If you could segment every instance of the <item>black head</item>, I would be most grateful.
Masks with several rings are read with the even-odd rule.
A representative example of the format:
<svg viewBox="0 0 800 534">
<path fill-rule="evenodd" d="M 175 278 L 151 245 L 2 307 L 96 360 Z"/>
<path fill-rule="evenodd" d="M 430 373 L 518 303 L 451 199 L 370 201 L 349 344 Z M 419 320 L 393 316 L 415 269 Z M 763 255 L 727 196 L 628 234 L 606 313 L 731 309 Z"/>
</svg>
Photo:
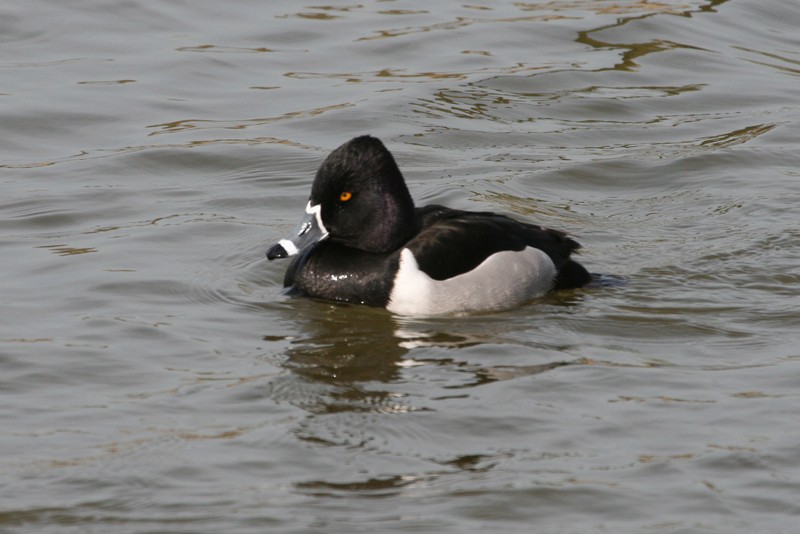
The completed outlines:
<svg viewBox="0 0 800 534">
<path fill-rule="evenodd" d="M 383 253 L 395 250 L 414 236 L 414 205 L 402 175 L 393 157 L 380 140 L 369 136 L 362 136 L 353 139 L 334 150 L 324 161 L 317 172 L 310 196 L 311 206 L 320 205 L 322 222 L 329 233 L 330 241 L 370 252 Z"/>
</svg>

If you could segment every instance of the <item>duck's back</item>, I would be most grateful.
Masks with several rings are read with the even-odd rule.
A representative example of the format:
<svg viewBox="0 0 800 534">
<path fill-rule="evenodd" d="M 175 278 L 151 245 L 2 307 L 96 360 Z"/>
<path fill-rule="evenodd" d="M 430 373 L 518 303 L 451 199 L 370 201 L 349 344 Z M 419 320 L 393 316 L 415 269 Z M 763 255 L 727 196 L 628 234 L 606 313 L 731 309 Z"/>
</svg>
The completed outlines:
<svg viewBox="0 0 800 534">
<path fill-rule="evenodd" d="M 580 287 L 588 283 L 591 278 L 588 272 L 579 264 L 570 259 L 571 254 L 581 248 L 578 243 L 563 232 L 517 221 L 508 217 L 489 212 L 473 212 L 457 210 L 435 205 L 418 208 L 416 213 L 419 232 L 406 246 L 414 255 L 421 270 L 436 280 L 445 280 L 471 271 L 492 255 L 504 251 L 522 251 L 528 247 L 540 250 L 551 260 L 559 273 L 564 272 L 564 276 L 556 280 L 556 288 Z"/>
</svg>

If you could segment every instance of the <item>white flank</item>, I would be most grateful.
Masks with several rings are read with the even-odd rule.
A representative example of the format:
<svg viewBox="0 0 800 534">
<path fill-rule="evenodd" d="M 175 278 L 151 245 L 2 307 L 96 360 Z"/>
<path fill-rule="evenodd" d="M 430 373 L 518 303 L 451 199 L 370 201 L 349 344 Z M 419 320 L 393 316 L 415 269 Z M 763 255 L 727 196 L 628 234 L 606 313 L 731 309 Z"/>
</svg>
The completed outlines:
<svg viewBox="0 0 800 534">
<path fill-rule="evenodd" d="M 431 315 L 511 308 L 543 295 L 549 291 L 557 274 L 555 266 L 548 256 L 539 249 L 528 247 L 521 251 L 503 251 L 489 257 L 471 271 L 443 281 L 434 280 L 419 269 L 418 264 L 411 251 L 405 248 L 401 251 L 400 264 L 387 308 L 390 312 L 402 315 Z"/>
</svg>

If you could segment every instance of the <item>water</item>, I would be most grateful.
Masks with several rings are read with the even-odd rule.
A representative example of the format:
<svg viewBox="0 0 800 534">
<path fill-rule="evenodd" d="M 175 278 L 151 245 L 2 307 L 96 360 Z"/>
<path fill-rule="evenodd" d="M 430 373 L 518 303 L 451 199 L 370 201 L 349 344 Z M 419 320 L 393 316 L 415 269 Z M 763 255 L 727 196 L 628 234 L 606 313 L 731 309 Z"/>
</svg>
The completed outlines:
<svg viewBox="0 0 800 534">
<path fill-rule="evenodd" d="M 0 531 L 11 532 L 630 532 L 794 531 L 800 514 L 797 387 L 800 261 L 798 146 L 799 5 L 795 2 L 719 1 L 451 2 L 381 1 L 300 5 L 294 2 L 14 2 L 0 7 L 0 366 Z M 378 310 L 287 298 L 280 288 L 286 263 L 265 261 L 264 250 L 299 220 L 316 166 L 328 152 L 349 138 L 367 132 L 382 138 L 395 154 L 417 202 L 502 212 L 572 232 L 585 247 L 580 259 L 589 269 L 623 278 L 625 285 L 562 293 L 513 311 L 462 318 L 407 319 Z"/>
</svg>

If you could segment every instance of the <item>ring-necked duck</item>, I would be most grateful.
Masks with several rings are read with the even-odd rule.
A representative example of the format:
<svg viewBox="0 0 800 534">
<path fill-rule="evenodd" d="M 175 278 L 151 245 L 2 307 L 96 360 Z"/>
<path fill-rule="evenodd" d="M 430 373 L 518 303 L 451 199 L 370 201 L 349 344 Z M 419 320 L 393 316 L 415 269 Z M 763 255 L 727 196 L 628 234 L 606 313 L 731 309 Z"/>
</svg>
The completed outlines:
<svg viewBox="0 0 800 534">
<path fill-rule="evenodd" d="M 552 289 L 576 288 L 588 283 L 592 278 L 584 267 L 569 257 L 581 246 L 563 232 L 521 222 L 490 212 L 468 212 L 435 205 L 416 208 L 393 156 L 377 138 L 363 136 L 352 139 L 333 151 L 324 161 L 317 172 L 306 209 L 307 219 L 291 237 L 272 246 L 267 253 L 269 260 L 297 255 L 286 272 L 284 285 L 311 297 L 383 307 L 396 314 L 427 315 L 512 308 L 541 296 Z"/>
</svg>

